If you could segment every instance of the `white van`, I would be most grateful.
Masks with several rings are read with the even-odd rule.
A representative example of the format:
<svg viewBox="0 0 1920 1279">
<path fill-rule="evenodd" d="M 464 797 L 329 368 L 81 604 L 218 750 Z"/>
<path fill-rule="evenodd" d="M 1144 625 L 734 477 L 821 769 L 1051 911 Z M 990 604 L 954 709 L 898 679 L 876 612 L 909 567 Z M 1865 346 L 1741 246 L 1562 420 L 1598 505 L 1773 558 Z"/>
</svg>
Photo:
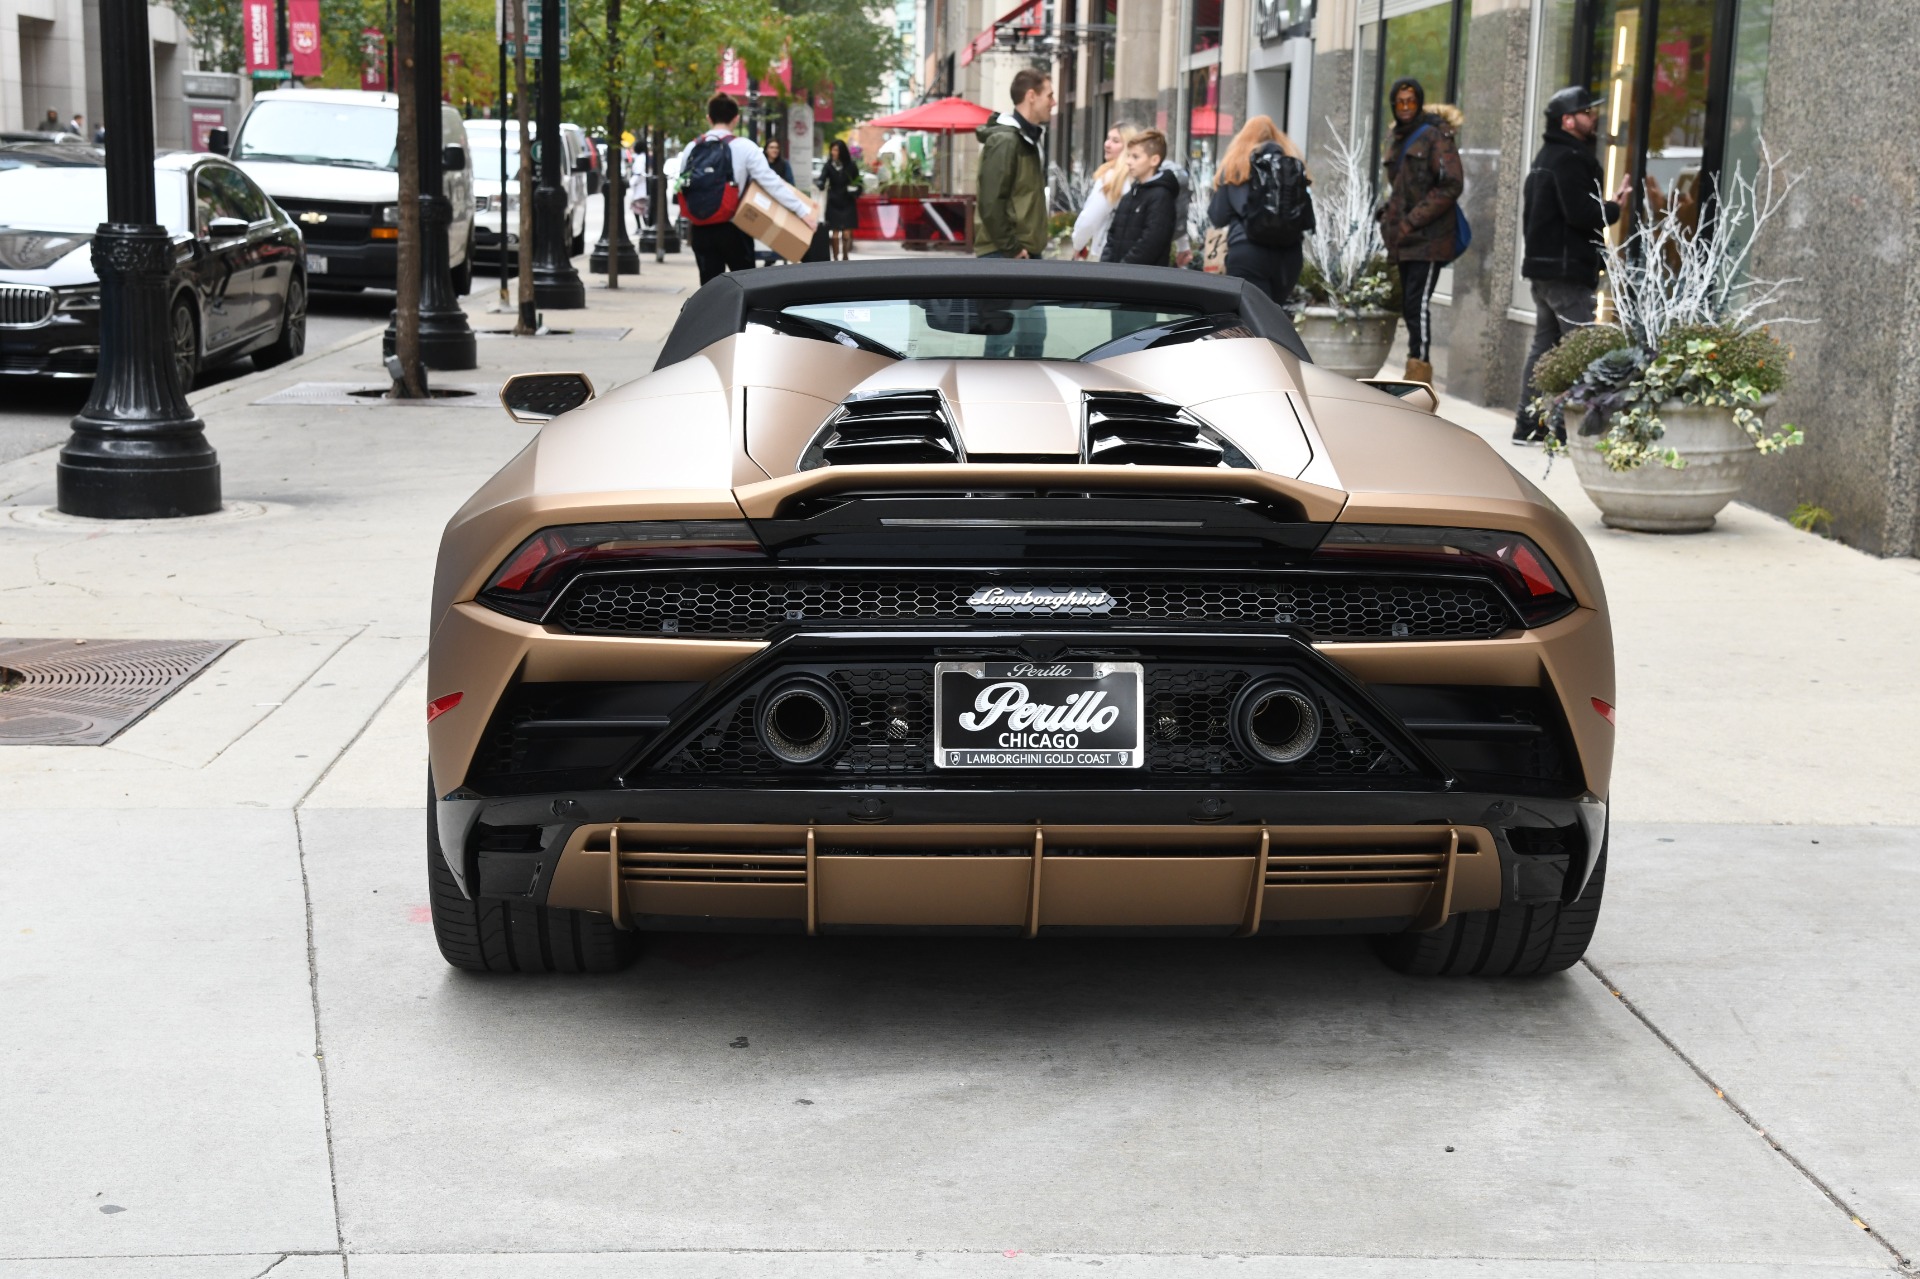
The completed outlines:
<svg viewBox="0 0 1920 1279">
<path fill-rule="evenodd" d="M 308 279 L 312 289 L 395 288 L 398 235 L 397 96 L 390 93 L 301 89 L 260 93 L 226 149 L 231 159 L 298 221 L 305 236 Z M 456 294 L 470 290 L 474 241 L 473 177 L 463 123 L 456 109 L 442 106 L 444 190 L 452 210 L 448 247 Z"/>
<path fill-rule="evenodd" d="M 507 243 L 510 256 L 518 253 L 519 198 L 518 191 L 519 137 L 517 121 L 476 119 L 463 122 L 474 162 L 472 177 L 476 210 L 474 219 L 476 251 L 483 266 L 497 261 L 503 205 L 505 210 Z M 567 195 L 566 225 L 569 256 L 576 256 L 585 251 L 590 140 L 579 126 L 564 123 L 560 126 L 562 143 L 562 185 Z M 502 123 L 505 127 L 507 187 L 503 202 L 500 185 Z M 537 135 L 534 177 L 538 185 Z"/>
</svg>

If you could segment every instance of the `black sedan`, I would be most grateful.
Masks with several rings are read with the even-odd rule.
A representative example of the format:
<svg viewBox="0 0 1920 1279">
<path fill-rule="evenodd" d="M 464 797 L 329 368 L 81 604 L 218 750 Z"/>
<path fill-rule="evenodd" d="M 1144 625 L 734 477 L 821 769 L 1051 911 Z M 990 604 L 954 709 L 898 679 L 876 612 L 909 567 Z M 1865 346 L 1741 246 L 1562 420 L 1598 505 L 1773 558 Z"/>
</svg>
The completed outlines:
<svg viewBox="0 0 1920 1279">
<path fill-rule="evenodd" d="M 200 368 L 250 355 L 259 368 L 287 362 L 304 350 L 307 296 L 302 235 L 296 223 L 238 168 L 216 155 L 170 152 L 155 157 L 156 213 L 175 241 L 174 266 L 169 285 L 168 335 L 182 389 L 191 388 Z M 36 143 L 0 144 L 0 374 L 92 378 L 98 365 L 100 287 L 91 260 L 90 240 L 97 225 L 107 219 L 104 156 L 95 148 Z"/>
</svg>

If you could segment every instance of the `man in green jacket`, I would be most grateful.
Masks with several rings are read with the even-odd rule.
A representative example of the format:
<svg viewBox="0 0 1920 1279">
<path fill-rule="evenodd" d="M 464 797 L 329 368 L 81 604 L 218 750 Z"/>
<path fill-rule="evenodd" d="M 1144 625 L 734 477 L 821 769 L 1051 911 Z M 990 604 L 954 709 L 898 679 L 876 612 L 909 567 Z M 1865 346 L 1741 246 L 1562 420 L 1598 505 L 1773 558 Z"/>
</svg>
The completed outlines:
<svg viewBox="0 0 1920 1279">
<path fill-rule="evenodd" d="M 1042 146 L 1044 127 L 1054 109 L 1055 97 L 1050 77 L 1043 71 L 1027 67 L 1016 74 L 1012 84 L 1013 114 L 1001 113 L 975 131 L 981 145 L 978 189 L 976 251 L 980 257 L 1040 258 L 1048 239 L 1048 219 Z"/>
</svg>

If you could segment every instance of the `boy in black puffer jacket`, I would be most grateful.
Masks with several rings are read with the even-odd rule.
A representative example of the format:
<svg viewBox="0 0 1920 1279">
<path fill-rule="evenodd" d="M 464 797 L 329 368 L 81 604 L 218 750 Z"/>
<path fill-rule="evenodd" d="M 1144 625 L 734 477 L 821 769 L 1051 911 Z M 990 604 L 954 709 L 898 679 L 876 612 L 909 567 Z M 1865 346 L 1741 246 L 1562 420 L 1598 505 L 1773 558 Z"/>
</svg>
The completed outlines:
<svg viewBox="0 0 1920 1279">
<path fill-rule="evenodd" d="M 1131 139 L 1126 150 L 1126 164 L 1134 182 L 1117 205 L 1110 224 L 1102 261 L 1167 266 L 1174 240 L 1178 179 L 1161 167 L 1168 151 L 1165 136 L 1157 130 L 1147 130 Z"/>
</svg>

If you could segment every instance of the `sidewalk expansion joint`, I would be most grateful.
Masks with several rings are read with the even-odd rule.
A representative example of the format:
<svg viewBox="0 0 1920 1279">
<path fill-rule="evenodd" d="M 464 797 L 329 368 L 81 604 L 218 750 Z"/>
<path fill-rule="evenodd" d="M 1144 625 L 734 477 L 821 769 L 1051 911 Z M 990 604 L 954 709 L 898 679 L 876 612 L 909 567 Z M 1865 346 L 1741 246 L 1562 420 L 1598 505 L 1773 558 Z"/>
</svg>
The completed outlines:
<svg viewBox="0 0 1920 1279">
<path fill-rule="evenodd" d="M 293 814 L 304 905 L 306 950 L 316 1063 L 318 1067 L 329 1178 L 329 1186 L 335 1225 L 336 1243 L 345 1267 L 344 1225 L 341 1213 L 337 1165 L 332 1120 L 329 1073 L 325 1054 L 321 1005 L 318 989 L 317 953 L 315 944 L 313 904 L 305 850 L 304 829 L 297 806 Z"/>
<path fill-rule="evenodd" d="M 1887 1252 L 1902 1273 L 1917 1273 L 1914 1262 L 1864 1219 L 1830 1185 L 1776 1139 L 1699 1064 L 1662 1030 L 1589 958 L 1582 958 L 1581 963 L 1625 1009 L 1698 1078 L 1712 1090 L 1717 1098 L 1791 1167 L 1847 1217 L 1851 1224 L 1866 1234 Z"/>
</svg>

